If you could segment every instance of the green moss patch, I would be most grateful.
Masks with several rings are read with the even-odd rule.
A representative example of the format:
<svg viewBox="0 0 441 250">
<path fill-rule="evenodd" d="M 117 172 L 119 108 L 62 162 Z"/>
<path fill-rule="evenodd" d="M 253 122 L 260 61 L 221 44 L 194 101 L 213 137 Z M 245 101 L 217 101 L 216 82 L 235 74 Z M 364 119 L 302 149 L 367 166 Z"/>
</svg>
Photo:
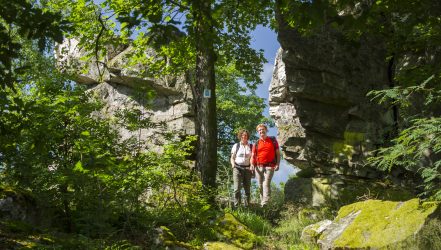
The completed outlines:
<svg viewBox="0 0 441 250">
<path fill-rule="evenodd" d="M 206 242 L 208 243 L 204 244 L 204 249 L 209 250 L 239 250 L 242 248 L 239 248 L 234 245 L 223 242 Z"/>
<path fill-rule="evenodd" d="M 334 162 L 339 163 L 343 160 L 352 160 L 352 155 L 358 151 L 354 148 L 359 147 L 365 143 L 365 137 L 366 137 L 365 133 L 350 131 L 345 131 L 344 134 L 344 139 L 340 141 L 337 141 L 333 143 L 332 148 L 333 152 L 336 156 L 333 160 Z"/>
<path fill-rule="evenodd" d="M 195 249 L 190 244 L 177 240 L 175 236 L 171 231 L 171 230 L 164 226 L 161 226 L 160 228 L 160 232 L 159 236 L 164 246 L 171 247 L 178 247 L 186 249 Z"/>
<path fill-rule="evenodd" d="M 240 222 L 230 213 L 226 213 L 223 217 L 218 220 L 216 230 L 220 235 L 220 237 L 233 244 L 243 249 L 252 249 L 255 244 L 261 242 L 260 238 L 253 233 L 244 225 Z"/>
<path fill-rule="evenodd" d="M 350 214 L 359 213 L 354 219 L 334 241 L 332 245 L 337 248 L 382 248 L 400 243 L 411 237 L 415 236 L 423 226 L 428 216 L 432 214 L 437 209 L 438 205 L 433 203 L 422 205 L 418 199 L 413 199 L 405 202 L 398 202 L 375 200 L 370 200 L 355 203 L 342 207 L 339 212 L 335 222 L 338 223 Z M 319 238 L 322 239 L 326 238 L 326 233 Z"/>
</svg>

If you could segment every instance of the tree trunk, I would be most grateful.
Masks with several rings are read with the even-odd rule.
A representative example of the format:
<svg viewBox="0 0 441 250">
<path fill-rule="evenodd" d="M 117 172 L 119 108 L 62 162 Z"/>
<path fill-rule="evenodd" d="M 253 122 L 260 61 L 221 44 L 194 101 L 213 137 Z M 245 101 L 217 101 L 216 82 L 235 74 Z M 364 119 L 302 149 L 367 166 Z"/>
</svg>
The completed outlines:
<svg viewBox="0 0 441 250">
<path fill-rule="evenodd" d="M 211 13 L 211 1 L 203 0 L 193 0 L 195 23 L 194 31 L 196 36 L 196 56 L 195 87 L 196 97 L 195 95 L 196 105 L 196 132 L 198 136 L 198 140 L 196 160 L 196 168 L 200 173 L 203 185 L 210 188 L 216 186 L 217 158 L 217 130 L 216 113 L 215 74 L 214 67 L 216 59 L 213 44 L 214 36 Z"/>
</svg>

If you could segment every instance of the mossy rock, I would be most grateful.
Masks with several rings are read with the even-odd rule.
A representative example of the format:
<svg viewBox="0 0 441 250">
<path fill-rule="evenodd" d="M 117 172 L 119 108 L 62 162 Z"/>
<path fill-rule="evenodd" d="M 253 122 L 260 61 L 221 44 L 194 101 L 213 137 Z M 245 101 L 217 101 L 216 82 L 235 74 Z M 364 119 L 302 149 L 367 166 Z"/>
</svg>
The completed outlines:
<svg viewBox="0 0 441 250">
<path fill-rule="evenodd" d="M 159 245 L 166 248 L 168 247 L 180 249 L 195 249 L 194 247 L 189 244 L 185 242 L 179 241 L 171 231 L 170 229 L 164 226 L 161 226 L 161 227 L 157 229 L 158 235 L 158 245 Z"/>
<path fill-rule="evenodd" d="M 316 243 L 318 238 L 325 229 L 327 227 L 333 222 L 329 220 L 324 220 L 317 223 L 310 225 L 306 227 L 302 230 L 301 239 L 303 242 L 308 243 Z"/>
<path fill-rule="evenodd" d="M 217 234 L 218 241 L 214 242 L 208 242 L 204 244 L 204 249 L 229 249 L 233 250 L 238 249 L 253 249 L 254 246 L 262 242 L 262 239 L 256 235 L 230 213 L 226 213 L 213 222 L 213 229 Z M 172 232 L 171 230 L 164 226 L 156 229 L 158 233 L 157 243 L 157 247 L 162 247 L 175 249 L 198 249 L 197 247 L 185 242 L 179 241 Z"/>
<path fill-rule="evenodd" d="M 308 230 L 315 234 L 308 238 L 318 238 L 317 243 L 324 249 L 400 249 L 402 248 L 409 249 L 408 247 L 416 244 L 415 241 L 422 228 L 430 221 L 430 217 L 438 213 L 439 203 L 425 203 L 421 204 L 419 199 L 413 199 L 405 202 L 401 202 L 374 200 L 369 200 L 355 203 L 342 207 L 339 211 L 337 216 L 332 223 L 326 229 L 321 231 L 319 236 L 316 235 L 316 230 Z M 308 228 L 315 228 L 313 225 Z M 309 232 L 305 231 L 306 235 Z"/>
<path fill-rule="evenodd" d="M 38 215 L 39 209 L 36 203 L 35 199 L 29 191 L 21 189 L 4 186 L 0 186 L 0 219 L 3 221 L 21 221 L 34 224 L 38 219 Z"/>
<path fill-rule="evenodd" d="M 239 248 L 232 244 L 227 243 L 223 242 L 208 242 L 204 244 L 204 250 L 240 250 L 243 248 Z"/>
<path fill-rule="evenodd" d="M 219 234 L 220 238 L 226 241 L 230 242 L 236 246 L 242 249 L 252 249 L 255 244 L 261 242 L 261 239 L 251 231 L 231 214 L 226 212 L 225 215 L 219 219 L 216 224 L 216 230 Z"/>
<path fill-rule="evenodd" d="M 285 201 L 297 204 L 313 206 L 321 206 L 325 205 L 337 208 L 360 200 L 375 199 L 397 201 L 402 201 L 411 199 L 415 197 L 411 190 L 386 183 L 378 181 L 361 179 L 353 179 L 336 176 L 317 178 L 290 178 L 284 187 Z"/>
</svg>

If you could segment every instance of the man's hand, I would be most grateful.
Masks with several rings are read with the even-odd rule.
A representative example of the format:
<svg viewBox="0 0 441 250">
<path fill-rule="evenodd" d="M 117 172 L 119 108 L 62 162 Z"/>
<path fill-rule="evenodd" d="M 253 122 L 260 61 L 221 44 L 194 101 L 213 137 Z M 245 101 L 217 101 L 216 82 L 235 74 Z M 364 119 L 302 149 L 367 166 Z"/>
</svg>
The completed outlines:
<svg viewBox="0 0 441 250">
<path fill-rule="evenodd" d="M 276 164 L 274 170 L 277 171 L 279 170 L 279 164 Z"/>
</svg>

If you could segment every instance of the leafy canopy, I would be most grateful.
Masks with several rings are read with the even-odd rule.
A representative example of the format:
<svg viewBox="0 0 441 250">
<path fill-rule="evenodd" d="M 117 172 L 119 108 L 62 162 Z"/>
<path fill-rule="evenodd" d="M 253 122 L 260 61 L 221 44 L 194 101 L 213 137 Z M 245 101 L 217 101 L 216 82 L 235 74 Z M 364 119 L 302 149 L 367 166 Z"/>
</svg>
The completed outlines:
<svg viewBox="0 0 441 250">
<path fill-rule="evenodd" d="M 37 41 L 40 50 L 44 50 L 49 41 L 53 40 L 57 42 L 62 42 L 62 31 L 69 28 L 68 23 L 62 19 L 59 13 L 49 11 L 43 8 L 33 1 L 25 0 L 16 0 L 12 1 L 2 0 L 0 4 L 0 87 L 12 87 L 15 80 L 15 75 L 22 73 L 26 70 L 29 65 L 24 65 L 20 67 L 14 67 L 14 59 L 17 59 L 22 48 L 20 39 L 27 39 Z"/>
</svg>

